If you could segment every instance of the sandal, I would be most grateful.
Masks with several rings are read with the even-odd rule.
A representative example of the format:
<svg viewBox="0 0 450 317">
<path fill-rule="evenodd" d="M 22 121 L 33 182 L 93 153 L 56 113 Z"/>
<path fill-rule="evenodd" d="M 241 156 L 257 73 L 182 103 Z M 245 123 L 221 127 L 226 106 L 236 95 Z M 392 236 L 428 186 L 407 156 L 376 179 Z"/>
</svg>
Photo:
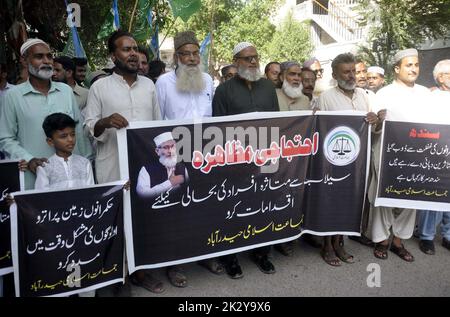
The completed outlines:
<svg viewBox="0 0 450 317">
<path fill-rule="evenodd" d="M 346 252 L 342 246 L 338 246 L 340 247 L 334 249 L 336 254 L 338 258 L 344 262 L 351 264 L 355 262 L 354 257 Z"/>
<path fill-rule="evenodd" d="M 135 274 L 131 274 L 130 277 L 130 281 L 133 285 L 138 286 L 144 288 L 149 291 L 157 294 L 162 293 L 165 291 L 164 287 L 163 282 L 155 278 L 151 275 L 150 274 L 146 274 L 143 280 L 139 280 Z"/>
<path fill-rule="evenodd" d="M 333 251 L 326 251 L 322 249 L 320 252 L 320 254 L 326 263 L 332 266 L 341 266 L 342 263 L 340 261 L 338 257 L 336 257 Z"/>
<path fill-rule="evenodd" d="M 397 255 L 402 259 L 408 262 L 413 262 L 414 260 L 414 258 L 410 252 L 406 250 L 406 249 L 402 243 L 400 247 L 398 247 L 393 244 L 392 244 L 390 248 L 390 252 L 391 251 Z"/>
<path fill-rule="evenodd" d="M 181 268 L 176 266 L 172 266 L 167 268 L 167 275 L 170 282 L 173 286 L 183 288 L 187 286 L 187 278 Z"/>
<path fill-rule="evenodd" d="M 374 255 L 376 258 L 383 259 L 383 260 L 388 258 L 388 253 L 387 251 L 390 244 L 384 245 L 381 243 L 375 243 L 374 251 Z"/>
<path fill-rule="evenodd" d="M 220 275 L 224 273 L 225 271 L 225 269 L 223 265 L 219 262 L 217 258 L 211 258 L 209 259 L 203 260 L 198 262 L 198 264 L 204 267 L 214 274 Z"/>
</svg>

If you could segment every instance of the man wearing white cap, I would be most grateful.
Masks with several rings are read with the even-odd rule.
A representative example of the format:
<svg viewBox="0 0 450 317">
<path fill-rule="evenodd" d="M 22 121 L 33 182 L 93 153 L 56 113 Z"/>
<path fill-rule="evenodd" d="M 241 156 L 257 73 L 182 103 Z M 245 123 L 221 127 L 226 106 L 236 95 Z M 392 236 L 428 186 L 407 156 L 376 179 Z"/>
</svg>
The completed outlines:
<svg viewBox="0 0 450 317">
<path fill-rule="evenodd" d="M 200 64 L 200 47 L 194 33 L 190 31 L 178 33 L 174 39 L 174 59 L 176 66 L 175 70 L 162 75 L 157 80 L 156 85 L 162 118 L 172 120 L 172 119 L 193 118 L 210 117 L 212 113 L 212 101 L 214 90 L 213 82 L 211 76 L 201 71 Z"/>
<path fill-rule="evenodd" d="M 220 85 L 217 89 L 213 101 L 213 116 L 219 116 L 237 114 L 258 111 L 279 111 L 277 95 L 273 83 L 267 79 L 263 78 L 259 66 L 259 57 L 256 48 L 250 42 L 241 42 L 234 47 L 233 54 L 233 63 L 238 69 L 238 74 L 233 78 Z"/>
<path fill-rule="evenodd" d="M 216 93 L 213 100 L 213 116 L 221 116 L 245 113 L 257 111 L 279 111 L 278 100 L 274 85 L 270 80 L 263 78 L 259 68 L 259 57 L 256 49 L 253 44 L 246 42 L 241 42 L 234 47 L 233 54 L 233 64 L 237 66 L 238 70 L 238 74 L 231 79 L 223 83 L 216 89 Z M 275 268 L 268 258 L 270 250 L 270 246 L 256 249 L 253 252 L 253 257 L 260 270 L 265 273 L 270 274 L 275 272 Z M 231 278 L 235 279 L 243 277 L 242 270 L 235 254 L 231 254 L 223 257 L 223 259 L 227 273 Z"/>
<path fill-rule="evenodd" d="M 369 89 L 375 93 L 380 89 L 383 87 L 385 81 L 384 77 L 385 73 L 384 69 L 378 66 L 372 66 L 368 68 L 367 73 L 368 89 Z"/>
<path fill-rule="evenodd" d="M 427 104 L 430 100 L 430 91 L 425 87 L 414 83 L 419 75 L 419 66 L 418 51 L 415 49 L 406 49 L 396 53 L 394 57 L 394 71 L 395 79 L 393 83 L 379 90 L 376 95 L 376 103 L 374 107 L 380 118 L 385 117 L 390 120 L 403 121 L 421 121 Z M 377 185 L 379 179 L 378 175 L 381 141 L 379 137 L 375 137 L 373 142 L 374 162 L 375 168 L 369 188 L 369 199 L 372 209 L 370 213 L 372 224 L 372 241 L 376 244 L 374 252 L 375 257 L 382 259 L 387 259 L 388 255 L 387 251 L 390 243 L 389 238 L 391 234 L 391 227 L 394 237 L 390 249 L 394 253 L 404 260 L 410 262 L 414 261 L 414 257 L 407 251 L 402 243 L 402 239 L 408 239 L 412 236 L 415 224 L 415 210 L 407 209 L 380 207 L 374 207 L 374 203 Z"/>
<path fill-rule="evenodd" d="M 10 89 L 4 97 L 0 117 L 0 150 L 7 152 L 11 158 L 27 160 L 30 172 L 25 173 L 25 188 L 30 189 L 34 188 L 35 173 L 37 166 L 42 166 L 55 151 L 45 142 L 46 138 L 42 126 L 44 119 L 50 114 L 58 112 L 67 114 L 79 123 L 76 128 L 77 142 L 74 153 L 87 157 L 91 156 L 92 152 L 89 142 L 82 129 L 83 120 L 76 100 L 71 88 L 66 84 L 50 81 L 53 74 L 53 58 L 48 44 L 39 39 L 29 39 L 22 45 L 20 52 L 28 68 L 29 79 L 25 82 Z"/>
<path fill-rule="evenodd" d="M 188 175 L 187 170 L 182 163 L 177 163 L 176 144 L 171 133 L 172 132 L 164 132 L 153 139 L 156 147 L 155 151 L 159 158 L 158 162 L 144 166 L 140 170 L 137 183 L 136 191 L 141 198 L 148 199 L 153 198 L 166 191 L 176 189 L 188 179 Z"/>
</svg>

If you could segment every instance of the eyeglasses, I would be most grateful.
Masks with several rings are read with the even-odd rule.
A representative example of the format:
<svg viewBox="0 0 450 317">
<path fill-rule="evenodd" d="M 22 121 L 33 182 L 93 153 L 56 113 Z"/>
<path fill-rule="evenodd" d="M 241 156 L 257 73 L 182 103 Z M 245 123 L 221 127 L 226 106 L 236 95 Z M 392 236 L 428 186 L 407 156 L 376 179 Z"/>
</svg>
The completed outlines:
<svg viewBox="0 0 450 317">
<path fill-rule="evenodd" d="M 176 53 L 179 54 L 177 55 L 184 57 L 191 57 L 191 56 L 195 58 L 198 58 L 200 56 L 200 52 L 198 51 L 193 52 L 185 51 L 181 51 Z"/>
<path fill-rule="evenodd" d="M 258 55 L 254 55 L 252 56 L 237 56 L 236 58 L 245 60 L 246 62 L 251 63 L 254 59 L 257 63 L 259 61 L 259 57 Z"/>
<path fill-rule="evenodd" d="M 320 68 L 322 69 L 318 69 L 314 71 L 316 75 L 319 74 L 323 74 L 324 73 L 324 69 Z"/>
</svg>

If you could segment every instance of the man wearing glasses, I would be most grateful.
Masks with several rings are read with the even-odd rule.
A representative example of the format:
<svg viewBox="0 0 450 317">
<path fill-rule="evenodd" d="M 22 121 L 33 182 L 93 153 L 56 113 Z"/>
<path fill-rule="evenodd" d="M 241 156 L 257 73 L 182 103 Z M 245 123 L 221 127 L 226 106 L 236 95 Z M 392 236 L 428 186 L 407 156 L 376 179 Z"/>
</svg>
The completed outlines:
<svg viewBox="0 0 450 317">
<path fill-rule="evenodd" d="M 158 98 L 161 111 L 161 115 L 164 120 L 187 119 L 206 117 L 210 117 L 212 113 L 212 101 L 214 90 L 213 82 L 211 76 L 201 71 L 200 66 L 200 46 L 196 37 L 192 31 L 186 31 L 175 34 L 174 43 L 174 60 L 176 65 L 176 69 L 159 77 L 156 84 Z M 183 267 L 176 265 L 167 268 L 167 275 L 171 284 L 177 287 L 186 287 L 188 284 L 186 275 Z M 205 260 L 198 262 L 216 275 L 224 272 L 223 266 L 214 258 Z M 182 168 L 177 172 L 177 168 L 175 168 L 175 173 L 172 178 L 168 176 L 170 184 L 166 182 L 166 185 L 174 186 L 178 182 L 182 180 L 184 174 Z M 156 152 L 169 154 L 169 149 L 162 148 Z"/>
<path fill-rule="evenodd" d="M 233 54 L 233 64 L 237 66 L 238 72 L 236 76 L 220 85 L 217 89 L 213 101 L 213 116 L 220 116 L 231 115 L 259 111 L 279 111 L 278 99 L 273 83 L 267 79 L 263 78 L 259 66 L 259 57 L 256 49 L 253 44 L 246 42 L 241 42 L 234 47 Z M 274 266 L 269 260 L 268 255 L 270 251 L 270 246 L 255 249 L 252 253 L 255 262 L 261 271 L 267 274 L 276 272 Z M 242 278 L 243 274 L 237 258 L 236 253 L 222 257 L 227 274 L 233 279 Z"/>
<path fill-rule="evenodd" d="M 156 84 L 157 92 L 162 118 L 166 120 L 179 119 L 186 119 L 206 117 L 210 117 L 212 112 L 213 84 L 211 76 L 201 71 L 200 64 L 200 49 L 198 41 L 194 33 L 190 31 L 178 33 L 174 39 L 174 59 L 176 66 L 175 70 L 160 76 Z"/>
</svg>

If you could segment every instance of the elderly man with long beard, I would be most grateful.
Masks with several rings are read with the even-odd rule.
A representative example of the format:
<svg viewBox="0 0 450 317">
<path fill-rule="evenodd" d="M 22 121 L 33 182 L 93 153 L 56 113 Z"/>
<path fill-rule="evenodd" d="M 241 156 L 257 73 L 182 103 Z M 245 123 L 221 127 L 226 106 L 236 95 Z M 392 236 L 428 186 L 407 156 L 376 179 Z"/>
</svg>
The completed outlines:
<svg viewBox="0 0 450 317">
<path fill-rule="evenodd" d="M 289 61 L 281 63 L 281 69 L 280 78 L 282 83 L 282 87 L 276 90 L 280 111 L 305 110 L 310 110 L 310 102 L 308 98 L 302 92 L 303 88 L 301 74 L 302 70 L 300 65 L 294 61 Z"/>
<path fill-rule="evenodd" d="M 211 76 L 201 71 L 200 64 L 200 47 L 197 39 L 194 33 L 190 31 L 185 31 L 177 34 L 174 39 L 174 59 L 176 66 L 175 70 L 160 76 L 156 83 L 158 97 L 162 118 L 166 120 L 199 118 L 204 117 L 210 117 L 212 113 L 213 83 Z M 187 279 L 184 270 L 181 266 L 172 266 L 167 268 L 167 274 L 170 282 L 177 287 L 187 287 Z M 223 266 L 215 258 L 198 262 L 214 274 L 222 274 L 224 270 Z"/>
<path fill-rule="evenodd" d="M 233 64 L 237 66 L 238 70 L 238 74 L 233 78 L 220 85 L 217 89 L 213 101 L 213 116 L 221 116 L 239 114 L 258 111 L 279 111 L 278 101 L 274 85 L 270 80 L 263 78 L 260 69 L 258 53 L 254 45 L 248 42 L 241 42 L 234 47 L 233 54 Z M 254 249 L 252 256 L 255 262 L 259 268 L 263 273 L 270 274 L 275 272 L 275 268 L 268 258 L 270 250 L 270 246 Z M 237 258 L 236 254 L 231 254 L 223 257 L 227 273 L 232 279 L 242 278 L 243 274 Z"/>
<path fill-rule="evenodd" d="M 201 71 L 200 64 L 200 57 L 199 44 L 194 33 L 190 31 L 186 31 L 177 34 L 174 39 L 174 61 L 176 65 L 176 69 L 160 76 L 156 84 L 157 92 L 162 118 L 166 120 L 179 119 L 185 119 L 205 117 L 210 117 L 212 113 L 213 83 L 211 76 Z"/>
</svg>

